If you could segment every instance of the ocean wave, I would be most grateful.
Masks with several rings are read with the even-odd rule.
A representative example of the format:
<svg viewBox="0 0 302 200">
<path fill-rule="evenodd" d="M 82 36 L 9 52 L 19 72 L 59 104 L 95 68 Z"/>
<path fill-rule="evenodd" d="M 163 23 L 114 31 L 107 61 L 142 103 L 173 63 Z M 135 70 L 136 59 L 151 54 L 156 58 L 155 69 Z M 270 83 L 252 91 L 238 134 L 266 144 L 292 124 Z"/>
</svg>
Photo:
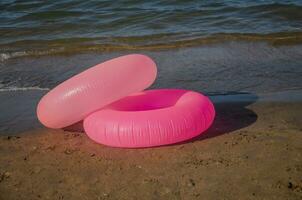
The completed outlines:
<svg viewBox="0 0 302 200">
<path fill-rule="evenodd" d="M 208 36 L 195 36 L 187 37 L 186 34 L 163 34 L 126 37 L 90 38 L 76 38 L 52 40 L 32 40 L 9 43 L 0 45 L 0 51 L 3 50 L 0 54 L 0 61 L 4 61 L 13 58 L 28 56 L 62 55 L 66 55 L 90 52 L 104 52 L 138 50 L 151 50 L 151 51 L 171 49 L 185 47 L 191 47 L 203 45 L 215 44 L 230 41 L 247 41 L 245 42 L 253 41 L 266 42 L 272 45 L 281 45 L 302 44 L 302 32 L 281 32 L 279 33 L 260 34 L 246 33 L 220 33 Z"/>
<path fill-rule="evenodd" d="M 0 0 L 0 36 L 0 61 L 25 56 L 39 56 L 59 54 L 71 54 L 95 51 L 105 52 L 110 51 L 139 50 L 156 50 L 186 47 L 223 42 L 232 40 L 255 41 L 264 41 L 274 45 L 293 44 L 302 43 L 302 4 L 301 0 L 254 1 L 250 0 L 243 1 L 221 0 L 215 2 L 194 0 L 182 1 L 183 0 L 163 1 L 158 0 L 150 1 L 118 1 L 113 4 L 108 1 L 89 1 L 79 0 L 74 2 L 67 0 L 47 2 L 29 1 L 24 2 L 20 1 L 10 2 Z"/>
</svg>

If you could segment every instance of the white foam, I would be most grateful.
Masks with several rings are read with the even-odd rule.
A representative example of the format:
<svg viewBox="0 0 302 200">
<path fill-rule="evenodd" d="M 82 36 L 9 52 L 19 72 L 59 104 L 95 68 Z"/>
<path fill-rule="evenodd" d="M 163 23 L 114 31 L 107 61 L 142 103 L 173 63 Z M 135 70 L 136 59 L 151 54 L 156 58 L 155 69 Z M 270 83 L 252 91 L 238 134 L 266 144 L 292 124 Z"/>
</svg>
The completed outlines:
<svg viewBox="0 0 302 200">
<path fill-rule="evenodd" d="M 28 54 L 24 51 L 19 52 L 7 53 L 0 53 L 0 61 L 2 61 L 12 58 L 23 56 L 27 55 Z"/>
<path fill-rule="evenodd" d="M 14 58 L 26 56 L 36 56 L 51 55 L 53 53 L 64 52 L 65 48 L 63 47 L 58 48 L 45 50 L 38 50 L 40 51 L 34 50 L 21 51 L 5 53 L 0 53 L 0 61 L 2 62 L 9 59 Z"/>
<path fill-rule="evenodd" d="M 35 86 L 33 87 L 12 87 L 0 88 L 0 92 L 4 92 L 17 91 L 27 91 L 32 90 L 47 91 L 51 89 L 47 88 L 42 88 Z"/>
</svg>

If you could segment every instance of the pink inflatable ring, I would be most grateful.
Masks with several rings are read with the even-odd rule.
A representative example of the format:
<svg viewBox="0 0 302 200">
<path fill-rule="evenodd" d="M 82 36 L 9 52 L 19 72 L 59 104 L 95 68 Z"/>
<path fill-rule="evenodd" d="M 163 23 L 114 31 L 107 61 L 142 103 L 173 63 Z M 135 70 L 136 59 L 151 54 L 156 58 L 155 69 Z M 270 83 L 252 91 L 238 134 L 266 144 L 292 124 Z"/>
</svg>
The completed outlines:
<svg viewBox="0 0 302 200">
<path fill-rule="evenodd" d="M 164 145 L 176 143 L 195 137 L 205 131 L 212 123 L 215 115 L 215 111 L 213 105 L 209 99 L 201 94 L 193 91 L 172 89 L 163 89 L 159 90 L 152 90 L 146 91 L 129 96 L 119 100 L 92 114 L 85 118 L 84 123 L 84 128 L 88 136 L 96 142 L 110 146 L 119 147 L 135 148 L 140 147 L 148 147 Z"/>
<path fill-rule="evenodd" d="M 136 54 L 130 54 L 112 59 L 92 67 L 70 78 L 57 86 L 45 95 L 40 101 L 37 107 L 37 116 L 41 123 L 50 128 L 61 128 L 69 126 L 82 120 L 91 113 L 101 108 L 130 94 L 141 91 L 150 86 L 154 81 L 156 77 L 157 71 L 156 65 L 151 58 L 144 55 Z"/>
</svg>

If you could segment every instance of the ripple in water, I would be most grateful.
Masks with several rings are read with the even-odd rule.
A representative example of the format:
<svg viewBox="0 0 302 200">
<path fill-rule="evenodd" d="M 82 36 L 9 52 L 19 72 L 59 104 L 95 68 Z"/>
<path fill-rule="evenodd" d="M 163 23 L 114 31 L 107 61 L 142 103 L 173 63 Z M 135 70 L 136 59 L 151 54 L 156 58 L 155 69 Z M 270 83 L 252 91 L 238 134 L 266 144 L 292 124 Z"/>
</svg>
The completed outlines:
<svg viewBox="0 0 302 200">
<path fill-rule="evenodd" d="M 153 1 L 134 1 L 130 0 L 122 1 L 85 1 L 81 0 L 73 1 L 66 0 L 60 1 L 20 1 L 2 0 L 0 4 L 0 19 L 0 56 L 2 61 L 12 57 L 17 57 L 29 55 L 48 55 L 66 53 L 75 53 L 89 51 L 113 51 L 137 49 L 142 50 L 151 50 L 175 48 L 193 46 L 230 40 L 261 40 L 277 44 L 302 43 L 302 2 L 297 0 L 285 1 L 214 1 L 216 2 L 192 0 L 186 1 L 176 0 L 165 2 L 157 0 Z"/>
</svg>

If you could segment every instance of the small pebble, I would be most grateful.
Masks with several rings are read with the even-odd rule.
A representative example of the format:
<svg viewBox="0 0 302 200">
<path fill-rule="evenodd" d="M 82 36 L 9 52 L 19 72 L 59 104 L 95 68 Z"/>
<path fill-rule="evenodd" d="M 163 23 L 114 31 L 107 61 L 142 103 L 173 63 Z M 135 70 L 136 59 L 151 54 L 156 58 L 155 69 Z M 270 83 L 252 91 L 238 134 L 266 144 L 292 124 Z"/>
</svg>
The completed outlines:
<svg viewBox="0 0 302 200">
<path fill-rule="evenodd" d="M 5 179 L 9 178 L 11 174 L 9 172 L 5 172 L 1 174 L 0 175 L 0 182 L 1 182 Z"/>
<path fill-rule="evenodd" d="M 6 172 L 3 174 L 4 178 L 8 178 L 12 175 L 11 174 L 10 172 Z"/>
<path fill-rule="evenodd" d="M 64 153 L 68 155 L 69 155 L 77 151 L 79 151 L 79 149 L 77 148 L 73 149 L 65 149 Z"/>
<path fill-rule="evenodd" d="M 291 189 L 293 188 L 293 186 L 292 182 L 288 182 L 288 188 Z"/>
<path fill-rule="evenodd" d="M 193 179 L 189 179 L 189 181 L 188 186 L 193 187 L 196 185 Z"/>
<path fill-rule="evenodd" d="M 47 150 L 51 150 L 51 151 L 55 150 L 56 146 L 57 145 L 52 145 L 50 146 L 49 146 L 45 149 Z"/>
<path fill-rule="evenodd" d="M 69 155 L 73 153 L 73 150 L 69 149 L 67 149 L 63 152 L 68 155 Z"/>
</svg>

